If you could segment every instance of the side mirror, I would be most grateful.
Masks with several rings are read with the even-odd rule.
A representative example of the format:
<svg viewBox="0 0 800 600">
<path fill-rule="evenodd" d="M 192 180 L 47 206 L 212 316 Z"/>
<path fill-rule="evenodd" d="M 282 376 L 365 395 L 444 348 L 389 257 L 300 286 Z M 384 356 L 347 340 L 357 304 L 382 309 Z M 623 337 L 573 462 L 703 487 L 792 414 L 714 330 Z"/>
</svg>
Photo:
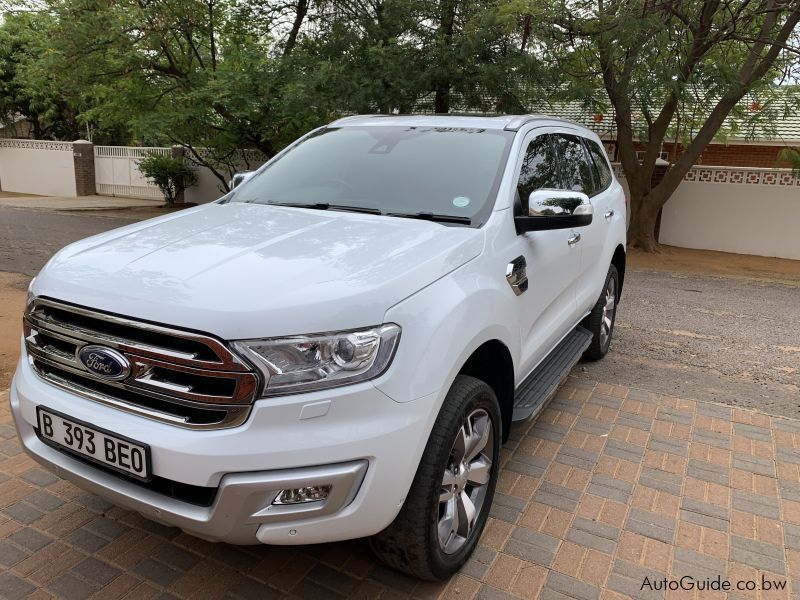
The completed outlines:
<svg viewBox="0 0 800 600">
<path fill-rule="evenodd" d="M 528 199 L 528 215 L 515 216 L 515 224 L 518 233 L 529 231 L 564 229 L 589 225 L 592 221 L 593 207 L 587 195 L 581 192 L 565 190 L 540 189 L 531 193 Z"/>
<path fill-rule="evenodd" d="M 242 172 L 238 172 L 234 174 L 229 183 L 229 189 L 233 189 L 251 177 L 256 171 L 244 171 Z"/>
</svg>

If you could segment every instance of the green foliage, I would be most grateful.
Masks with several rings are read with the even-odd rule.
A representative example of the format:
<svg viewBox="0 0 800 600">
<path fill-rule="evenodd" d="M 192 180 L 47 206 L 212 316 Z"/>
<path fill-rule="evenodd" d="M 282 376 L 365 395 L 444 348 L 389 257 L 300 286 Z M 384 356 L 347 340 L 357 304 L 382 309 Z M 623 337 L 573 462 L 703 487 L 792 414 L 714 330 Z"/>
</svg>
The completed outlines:
<svg viewBox="0 0 800 600">
<path fill-rule="evenodd" d="M 179 193 L 197 182 L 197 175 L 183 160 L 159 153 L 150 153 L 144 158 L 138 161 L 138 167 L 141 173 L 160 189 L 168 205 L 173 205 Z"/>
<path fill-rule="evenodd" d="M 780 152 L 779 159 L 783 162 L 789 164 L 793 171 L 795 176 L 796 177 L 800 178 L 800 148 L 796 147 L 787 147 Z"/>
</svg>

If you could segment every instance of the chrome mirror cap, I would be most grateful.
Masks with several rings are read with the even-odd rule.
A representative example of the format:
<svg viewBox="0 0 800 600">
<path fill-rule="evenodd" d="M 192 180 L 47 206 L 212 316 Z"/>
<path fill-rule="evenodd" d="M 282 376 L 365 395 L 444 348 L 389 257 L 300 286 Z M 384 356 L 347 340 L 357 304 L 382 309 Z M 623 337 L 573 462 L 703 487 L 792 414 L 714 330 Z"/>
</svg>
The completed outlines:
<svg viewBox="0 0 800 600">
<path fill-rule="evenodd" d="M 575 215 L 590 215 L 594 212 L 592 205 L 587 195 L 581 192 L 562 190 L 540 189 L 531 193 L 528 200 L 528 217 L 565 217 Z"/>
</svg>

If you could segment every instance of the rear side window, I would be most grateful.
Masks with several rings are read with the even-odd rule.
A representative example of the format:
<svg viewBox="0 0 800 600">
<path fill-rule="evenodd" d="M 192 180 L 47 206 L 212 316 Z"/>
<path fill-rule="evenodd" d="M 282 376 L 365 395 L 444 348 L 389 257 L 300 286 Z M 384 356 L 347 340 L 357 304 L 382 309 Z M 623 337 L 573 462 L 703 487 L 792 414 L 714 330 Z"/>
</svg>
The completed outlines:
<svg viewBox="0 0 800 600">
<path fill-rule="evenodd" d="M 562 187 L 559 176 L 557 159 L 552 141 L 555 136 L 546 134 L 537 137 L 530 142 L 522 162 L 517 188 L 524 212 L 527 212 L 528 198 L 531 193 L 539 189 L 558 189 Z"/>
<path fill-rule="evenodd" d="M 597 169 L 600 184 L 598 192 L 606 189 L 612 183 L 612 173 L 611 168 L 602 150 L 597 142 L 589 139 L 584 139 L 587 147 Z"/>
<path fill-rule="evenodd" d="M 577 136 L 562 134 L 552 136 L 561 165 L 563 189 L 581 192 L 591 196 L 595 192 L 594 169 L 580 140 Z"/>
</svg>

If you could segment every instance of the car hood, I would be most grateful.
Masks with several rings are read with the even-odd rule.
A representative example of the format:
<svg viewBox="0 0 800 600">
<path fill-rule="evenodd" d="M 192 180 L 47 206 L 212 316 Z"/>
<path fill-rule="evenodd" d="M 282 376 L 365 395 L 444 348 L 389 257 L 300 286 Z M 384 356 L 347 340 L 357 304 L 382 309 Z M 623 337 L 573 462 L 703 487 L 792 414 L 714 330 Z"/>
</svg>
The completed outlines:
<svg viewBox="0 0 800 600">
<path fill-rule="evenodd" d="M 278 336 L 362 327 L 382 323 L 387 309 L 477 256 L 483 247 L 483 231 L 466 227 L 450 227 L 426 221 L 353 213 L 234 203 L 207 205 L 107 232 L 67 246 L 53 257 L 35 280 L 32 293 L 136 318 L 210 332 L 226 339 Z"/>
</svg>

